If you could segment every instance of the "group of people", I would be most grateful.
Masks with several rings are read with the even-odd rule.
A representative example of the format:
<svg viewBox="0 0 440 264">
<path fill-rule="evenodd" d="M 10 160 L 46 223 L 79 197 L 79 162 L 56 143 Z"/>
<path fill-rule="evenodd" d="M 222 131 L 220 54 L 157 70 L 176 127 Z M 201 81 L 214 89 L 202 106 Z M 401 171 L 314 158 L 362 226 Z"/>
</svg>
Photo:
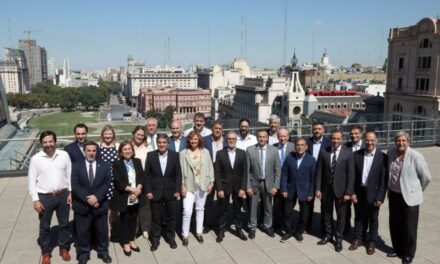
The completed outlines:
<svg viewBox="0 0 440 264">
<path fill-rule="evenodd" d="M 87 263 L 93 246 L 104 263 L 113 262 L 108 252 L 110 235 L 116 237 L 126 256 L 141 251 L 135 240 L 138 234 L 150 240 L 150 251 L 159 249 L 161 234 L 172 249 L 177 247 L 175 236 L 176 230 L 181 234 L 182 246 L 188 246 L 192 216 L 195 210 L 195 238 L 198 243 L 204 243 L 203 235 L 213 230 L 216 234 L 216 241 L 221 244 L 228 229 L 242 240 L 254 239 L 258 227 L 270 237 L 275 237 L 275 231 L 281 231 L 281 243 L 293 238 L 302 243 L 304 233 L 312 233 L 314 201 L 319 198 L 321 206 L 321 230 L 323 235 L 318 245 L 333 243 L 337 252 L 341 251 L 344 234 L 351 231 L 351 206 L 354 205 L 354 239 L 348 250 L 354 250 L 365 245 L 367 254 L 374 254 L 378 236 L 378 215 L 388 190 L 390 217 L 389 225 L 393 249 L 387 256 L 401 258 L 403 263 L 411 263 L 415 253 L 419 207 L 423 199 L 422 193 L 432 179 L 426 163 L 421 153 L 409 147 L 410 137 L 404 130 L 395 135 L 395 146 L 385 154 L 377 148 L 378 138 L 374 131 L 363 132 L 363 128 L 356 125 L 350 128 L 351 142 L 343 143 L 343 131 L 335 129 L 326 137 L 324 124 L 318 121 L 312 125 L 312 138 L 298 137 L 291 143 L 288 130 L 280 126 L 280 119 L 275 115 L 270 116 L 269 129 L 258 130 L 255 136 L 250 133 L 250 120 L 242 119 L 239 123 L 239 133 L 232 131 L 223 134 L 223 122 L 213 121 L 211 129 L 205 128 L 205 116 L 198 112 L 194 118 L 194 126 L 183 133 L 181 121 L 171 122 L 171 136 L 157 132 L 157 120 L 148 117 L 145 126 L 135 126 L 131 141 L 116 142 L 116 134 L 111 125 L 103 126 L 99 143 L 87 140 L 88 127 L 78 123 L 74 128 L 75 141 L 65 147 L 64 151 L 55 148 L 57 139 L 55 132 L 47 131 L 40 133 L 41 151 L 32 157 L 29 169 L 29 190 L 35 210 L 39 213 L 40 227 L 38 242 L 42 250 L 42 264 L 49 264 L 51 259 L 50 223 L 54 211 L 59 223 L 59 254 L 64 261 L 69 261 L 70 236 L 68 224 L 70 205 L 74 213 L 74 233 L 78 264 Z M 228 221 L 228 211 L 232 201 L 234 229 Z M 299 206 L 298 223 L 293 224 L 293 215 L 296 202 Z M 336 213 L 336 223 L 333 227 L 333 209 Z M 245 222 L 241 215 L 247 213 Z"/>
</svg>

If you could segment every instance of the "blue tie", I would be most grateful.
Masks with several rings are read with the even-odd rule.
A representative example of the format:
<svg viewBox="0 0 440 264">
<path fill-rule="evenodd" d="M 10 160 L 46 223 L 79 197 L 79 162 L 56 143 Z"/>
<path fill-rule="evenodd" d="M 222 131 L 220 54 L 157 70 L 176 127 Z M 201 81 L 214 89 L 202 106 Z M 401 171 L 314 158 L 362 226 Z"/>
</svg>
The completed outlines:
<svg viewBox="0 0 440 264">
<path fill-rule="evenodd" d="M 281 147 L 281 166 L 282 168 L 285 158 L 284 146 L 282 144 Z"/>
</svg>

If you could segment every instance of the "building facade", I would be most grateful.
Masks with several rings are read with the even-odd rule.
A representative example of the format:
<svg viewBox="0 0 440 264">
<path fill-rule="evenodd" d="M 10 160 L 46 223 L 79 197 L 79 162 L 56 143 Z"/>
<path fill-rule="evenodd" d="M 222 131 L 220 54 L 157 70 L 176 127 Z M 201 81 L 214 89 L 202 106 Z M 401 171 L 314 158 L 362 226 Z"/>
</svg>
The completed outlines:
<svg viewBox="0 0 440 264">
<path fill-rule="evenodd" d="M 138 112 L 144 114 L 151 110 L 164 111 L 169 106 L 174 107 L 174 118 L 185 120 L 192 120 L 195 113 L 200 112 L 204 113 L 207 117 L 211 116 L 211 98 L 209 90 L 199 89 L 190 90 L 186 89 L 181 89 L 167 88 L 157 89 L 141 88 L 138 98 Z"/>
<path fill-rule="evenodd" d="M 46 81 L 47 79 L 47 75 L 48 71 L 47 66 L 47 56 L 45 48 L 37 46 L 36 40 L 26 39 L 28 40 L 19 40 L 19 49 L 23 51 L 26 57 L 27 64 L 27 68 L 29 72 L 29 77 L 31 85 L 33 85 L 39 82 Z"/>
<path fill-rule="evenodd" d="M 396 121 L 392 127 L 396 129 L 403 129 L 408 128 L 401 121 L 412 118 L 413 116 L 438 118 L 440 87 L 439 81 L 440 76 L 439 69 L 440 59 L 440 20 L 433 18 L 424 18 L 415 25 L 403 28 L 396 28 L 390 29 L 389 36 L 387 79 L 385 98 L 385 116 L 386 120 Z M 423 132 L 423 123 L 419 123 L 414 129 Z"/>
</svg>

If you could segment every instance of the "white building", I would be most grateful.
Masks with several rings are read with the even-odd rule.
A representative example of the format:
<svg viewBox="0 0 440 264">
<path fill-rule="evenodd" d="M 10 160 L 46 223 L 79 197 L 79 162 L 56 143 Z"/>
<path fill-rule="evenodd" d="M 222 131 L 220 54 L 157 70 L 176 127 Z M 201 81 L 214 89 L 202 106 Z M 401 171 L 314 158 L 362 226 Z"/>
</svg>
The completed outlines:
<svg viewBox="0 0 440 264">
<path fill-rule="evenodd" d="M 369 94 L 374 95 L 384 96 L 384 94 L 386 90 L 386 84 L 375 84 L 363 83 L 359 83 L 354 85 L 353 90 L 354 90 L 362 92 Z"/>
<path fill-rule="evenodd" d="M 5 60 L 7 61 L 0 61 L 0 73 L 2 84 L 5 90 L 5 93 L 17 93 L 24 94 L 25 92 L 24 86 L 22 80 L 22 73 L 20 68 L 18 64 L 14 61 L 10 60 Z"/>
</svg>

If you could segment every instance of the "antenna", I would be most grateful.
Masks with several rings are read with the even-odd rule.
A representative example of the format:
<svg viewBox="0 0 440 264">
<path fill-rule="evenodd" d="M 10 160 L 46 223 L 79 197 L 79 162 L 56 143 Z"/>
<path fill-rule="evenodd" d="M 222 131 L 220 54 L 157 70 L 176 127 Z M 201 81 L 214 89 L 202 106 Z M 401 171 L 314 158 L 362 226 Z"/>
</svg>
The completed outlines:
<svg viewBox="0 0 440 264">
<path fill-rule="evenodd" d="M 209 69 L 210 65 L 210 26 L 208 26 L 208 64 L 207 66 Z"/>
<path fill-rule="evenodd" d="M 167 65 L 170 65 L 170 37 L 168 37 L 167 40 Z"/>
<path fill-rule="evenodd" d="M 244 16 L 241 16 L 241 42 L 240 53 L 240 57 L 244 57 Z"/>
<path fill-rule="evenodd" d="M 315 34 L 313 29 L 312 38 L 312 60 L 311 62 L 313 66 L 314 60 L 314 48 Z"/>
<path fill-rule="evenodd" d="M 246 60 L 247 52 L 247 16 L 245 16 L 244 19 L 244 57 Z"/>
<path fill-rule="evenodd" d="M 10 18 L 8 15 L 8 25 L 9 41 L 9 45 L 11 48 L 13 44 L 12 43 L 11 28 Z"/>
<path fill-rule="evenodd" d="M 284 47 L 283 60 L 283 64 L 286 65 L 286 46 L 287 30 L 287 1 L 285 0 L 284 3 Z"/>
</svg>

